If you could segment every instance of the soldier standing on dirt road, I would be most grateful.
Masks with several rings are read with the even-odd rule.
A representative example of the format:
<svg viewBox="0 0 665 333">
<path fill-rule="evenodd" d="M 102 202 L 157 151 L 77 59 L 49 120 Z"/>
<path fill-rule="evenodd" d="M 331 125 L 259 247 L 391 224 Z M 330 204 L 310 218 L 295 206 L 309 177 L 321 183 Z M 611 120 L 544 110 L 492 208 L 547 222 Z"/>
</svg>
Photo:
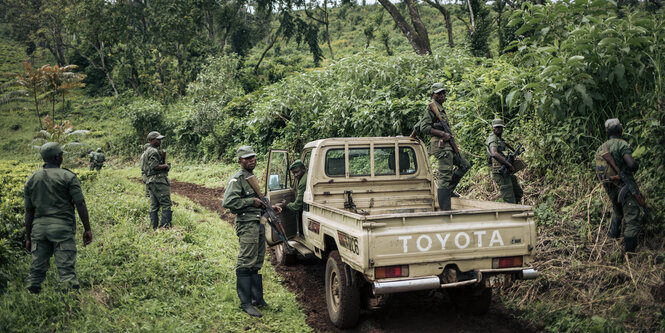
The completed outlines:
<svg viewBox="0 0 665 333">
<path fill-rule="evenodd" d="M 40 154 L 45 163 L 42 169 L 36 172 L 28 178 L 24 188 L 24 197 L 26 213 L 25 218 L 26 237 L 25 242 L 25 248 L 27 252 L 32 254 L 32 262 L 27 280 L 28 290 L 34 293 L 39 293 L 49 267 L 50 256 L 54 255 L 60 279 L 61 287 L 79 289 L 79 284 L 75 271 L 76 254 L 75 229 L 76 231 L 74 208 L 75 206 L 84 227 L 83 238 L 84 246 L 89 244 L 93 240 L 86 203 L 76 174 L 66 169 L 60 167 L 63 160 L 63 151 L 57 143 L 50 142 L 43 145 L 40 149 Z"/>
<path fill-rule="evenodd" d="M 636 200 L 627 189 L 622 180 L 618 178 L 617 174 L 604 160 L 601 155 L 606 152 L 610 153 L 617 167 L 625 174 L 629 181 L 634 182 L 633 173 L 637 171 L 639 166 L 632 156 L 632 150 L 629 145 L 625 140 L 621 139 L 623 127 L 619 120 L 615 118 L 606 120 L 605 125 L 606 134 L 609 139 L 599 147 L 596 152 L 596 173 L 601 181 L 612 203 L 613 210 L 610 231 L 610 236 L 617 239 L 620 235 L 621 222 L 624 221 L 624 239 L 626 252 L 634 252 L 637 246 L 637 235 L 640 229 L 640 223 L 642 219 L 640 206 Z"/>
<path fill-rule="evenodd" d="M 142 177 L 144 177 L 147 189 L 150 199 L 150 218 L 153 229 L 162 228 L 171 228 L 172 212 L 171 208 L 172 204 L 170 196 L 170 183 L 167 176 L 170 169 L 170 165 L 165 163 L 165 151 L 159 151 L 158 149 L 161 145 L 161 140 L 165 137 L 156 131 L 148 133 L 147 139 L 150 144 L 141 157 L 141 163 Z M 161 224 L 159 220 L 159 213 L 160 207 L 162 212 Z"/>
<path fill-rule="evenodd" d="M 253 171 L 256 166 L 256 154 L 251 146 L 241 146 L 237 152 L 238 162 L 241 168 L 230 180 L 226 188 L 223 200 L 223 207 L 228 209 L 236 216 L 234 222 L 235 228 L 239 241 L 239 250 L 236 267 L 236 274 L 237 280 L 236 287 L 242 310 L 252 316 L 261 317 L 262 315 L 254 306 L 264 307 L 268 306 L 263 297 L 262 277 L 258 272 L 262 267 L 265 254 L 265 227 L 260 221 L 264 211 L 262 201 L 246 180 L 247 177 L 253 176 Z M 272 206 L 279 215 L 282 209 L 278 206 Z"/>
<path fill-rule="evenodd" d="M 514 174 L 515 170 L 513 166 L 506 159 L 507 144 L 502 137 L 504 126 L 503 120 L 495 118 L 492 122 L 492 134 L 490 134 L 486 142 L 489 165 L 492 171 L 492 176 L 500 190 L 504 202 L 511 203 L 520 203 L 523 195 L 523 192 Z M 500 172 L 501 166 L 506 166 L 509 172 L 503 173 Z"/>
<path fill-rule="evenodd" d="M 441 210 L 451 210 L 450 197 L 459 197 L 454 191 L 460 180 L 470 168 L 470 164 L 461 153 L 455 153 L 451 141 L 452 135 L 441 129 L 439 124 L 444 123 L 450 129 L 447 113 L 442 106 L 446 99 L 447 90 L 443 84 L 438 82 L 431 85 L 431 90 L 433 102 L 430 103 L 424 112 L 420 122 L 420 132 L 431 136 L 430 145 L 430 154 L 435 156 L 438 160 L 438 195 L 439 205 Z"/>
</svg>

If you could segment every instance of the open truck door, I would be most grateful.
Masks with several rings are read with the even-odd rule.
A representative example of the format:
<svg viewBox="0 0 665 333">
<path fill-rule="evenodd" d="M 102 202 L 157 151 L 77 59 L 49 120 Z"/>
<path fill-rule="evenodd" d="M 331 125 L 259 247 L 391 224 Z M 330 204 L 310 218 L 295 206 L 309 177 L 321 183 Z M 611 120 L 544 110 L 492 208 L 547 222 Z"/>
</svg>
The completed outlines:
<svg viewBox="0 0 665 333">
<path fill-rule="evenodd" d="M 268 165 L 266 169 L 265 186 L 264 193 L 273 205 L 283 201 L 290 202 L 295 201 L 295 194 L 292 185 L 293 181 L 288 167 L 289 165 L 288 152 L 285 150 L 274 149 L 269 152 Z M 284 208 L 279 216 L 287 238 L 290 239 L 297 234 L 297 229 L 296 214 Z M 281 243 L 281 240 L 273 229 L 266 223 L 266 241 L 269 246 L 273 246 Z"/>
</svg>

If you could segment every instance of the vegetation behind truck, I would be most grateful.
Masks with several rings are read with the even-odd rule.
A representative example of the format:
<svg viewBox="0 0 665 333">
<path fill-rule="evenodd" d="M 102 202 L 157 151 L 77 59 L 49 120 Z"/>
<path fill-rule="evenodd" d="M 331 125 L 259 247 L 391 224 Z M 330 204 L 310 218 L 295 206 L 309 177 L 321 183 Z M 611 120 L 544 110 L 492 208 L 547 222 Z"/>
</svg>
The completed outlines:
<svg viewBox="0 0 665 333">
<path fill-rule="evenodd" d="M 536 232 L 531 206 L 453 198 L 451 211 L 438 211 L 435 185 L 425 149 L 420 141 L 406 137 L 369 137 L 365 138 L 331 138 L 307 143 L 300 157 L 309 169 L 302 214 L 295 214 L 284 209 L 281 218 L 291 247 L 301 254 L 310 255 L 326 260 L 325 285 L 326 302 L 331 321 L 338 327 L 352 327 L 358 322 L 360 308 L 379 308 L 390 294 L 413 291 L 446 289 L 454 303 L 468 312 L 485 313 L 489 307 L 493 288 L 508 286 L 513 280 L 535 278 L 538 272 L 530 267 L 536 242 Z M 271 202 L 294 201 L 295 193 L 288 167 L 289 159 L 286 150 L 270 150 L 265 190 Z M 274 246 L 278 261 L 284 265 L 294 264 L 297 253 L 289 252 L 272 229 L 266 231 L 268 244 Z"/>
</svg>

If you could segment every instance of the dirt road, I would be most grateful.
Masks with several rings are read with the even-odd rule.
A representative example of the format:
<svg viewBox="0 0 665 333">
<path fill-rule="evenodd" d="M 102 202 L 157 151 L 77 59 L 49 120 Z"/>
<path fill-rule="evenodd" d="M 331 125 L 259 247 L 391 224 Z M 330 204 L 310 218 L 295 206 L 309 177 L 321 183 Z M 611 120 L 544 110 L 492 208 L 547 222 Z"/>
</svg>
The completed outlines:
<svg viewBox="0 0 665 333">
<path fill-rule="evenodd" d="M 298 264 L 290 267 L 280 266 L 273 260 L 272 262 L 276 269 L 284 278 L 285 283 L 290 290 L 295 293 L 308 318 L 307 322 L 316 332 L 416 332 L 420 333 L 439 332 L 534 332 L 539 330 L 516 318 L 517 314 L 505 308 L 494 296 L 490 311 L 482 316 L 473 316 L 458 311 L 443 292 L 395 294 L 382 309 L 362 312 L 358 326 L 354 329 L 343 331 L 333 326 L 329 319 L 325 303 L 324 288 L 324 277 L 325 265 L 320 260 L 303 258 Z M 222 207 L 223 188 L 212 189 L 189 183 L 175 181 L 171 182 L 171 191 L 179 195 L 184 196 L 201 205 L 220 214 L 221 218 L 233 224 L 233 216 Z"/>
</svg>

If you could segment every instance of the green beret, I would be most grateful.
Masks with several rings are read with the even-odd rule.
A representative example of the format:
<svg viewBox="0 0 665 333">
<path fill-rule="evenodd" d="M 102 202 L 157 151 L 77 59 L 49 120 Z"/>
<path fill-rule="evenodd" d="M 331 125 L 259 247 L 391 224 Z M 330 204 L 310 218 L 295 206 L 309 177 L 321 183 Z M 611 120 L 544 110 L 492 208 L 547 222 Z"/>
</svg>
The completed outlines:
<svg viewBox="0 0 665 333">
<path fill-rule="evenodd" d="M 302 166 L 304 166 L 304 164 L 301 160 L 297 159 L 290 165 L 289 170 L 293 170 L 298 168 Z"/>
<path fill-rule="evenodd" d="M 54 142 L 48 142 L 40 147 L 40 154 L 44 160 L 50 159 L 50 158 L 54 157 L 63 152 L 58 143 Z"/>
<path fill-rule="evenodd" d="M 238 149 L 237 153 L 237 157 L 240 159 L 241 158 L 248 158 L 256 155 L 256 154 L 251 146 L 242 146 Z"/>
</svg>

